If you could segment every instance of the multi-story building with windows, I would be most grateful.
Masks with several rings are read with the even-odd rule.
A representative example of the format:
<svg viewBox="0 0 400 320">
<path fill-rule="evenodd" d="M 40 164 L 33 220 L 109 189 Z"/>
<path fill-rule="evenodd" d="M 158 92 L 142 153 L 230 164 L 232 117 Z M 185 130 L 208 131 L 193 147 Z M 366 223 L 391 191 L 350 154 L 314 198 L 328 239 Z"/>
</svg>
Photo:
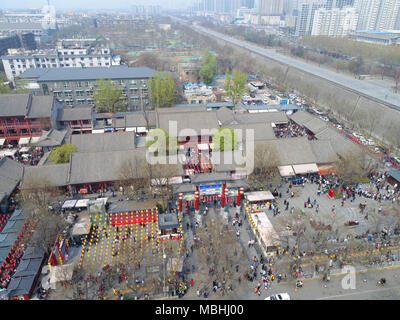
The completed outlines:
<svg viewBox="0 0 400 320">
<path fill-rule="evenodd" d="M 355 8 L 347 7 L 343 8 L 344 9 L 334 8 L 329 10 L 322 8 L 315 11 L 311 34 L 312 35 L 341 36 L 345 36 L 356 30 L 357 23 L 358 19 L 358 15 Z"/>
<path fill-rule="evenodd" d="M 359 13 L 359 18 L 357 26 L 357 30 L 394 30 L 400 27 L 400 0 L 355 0 L 354 6 Z"/>
<path fill-rule="evenodd" d="M 141 110 L 149 105 L 149 96 L 148 81 L 156 72 L 155 70 L 145 67 L 132 68 L 127 66 L 115 66 L 111 67 L 68 68 L 50 69 L 29 69 L 19 77 L 29 82 L 29 87 L 33 88 L 32 93 L 39 95 L 52 95 L 65 106 L 85 105 L 94 106 L 95 102 L 93 97 L 94 93 L 97 89 L 97 80 L 102 79 L 110 79 L 120 88 L 127 104 L 127 111 L 134 111 Z"/>
<path fill-rule="evenodd" d="M 51 97 L 39 96 L 33 96 L 29 94 L 3 94 L 0 100 L 0 145 L 7 145 L 28 144 L 31 140 L 38 139 L 42 134 L 42 130 L 48 130 L 56 125 L 56 118 L 57 114 L 62 107 L 60 103 L 55 99 Z"/>
<path fill-rule="evenodd" d="M 29 51 L 13 49 L 8 49 L 8 55 L 2 56 L 2 61 L 7 78 L 12 81 L 21 74 L 28 69 L 35 68 L 45 68 L 92 67 L 109 67 L 113 65 L 120 65 L 120 56 L 113 56 L 110 48 L 98 47 L 93 48 L 88 45 L 83 45 L 82 41 L 78 40 L 72 42 L 67 39 L 59 42 L 58 46 L 55 50 L 37 51 Z M 94 41 L 96 39 L 88 39 Z M 87 39 L 81 39 L 85 41 Z"/>
</svg>

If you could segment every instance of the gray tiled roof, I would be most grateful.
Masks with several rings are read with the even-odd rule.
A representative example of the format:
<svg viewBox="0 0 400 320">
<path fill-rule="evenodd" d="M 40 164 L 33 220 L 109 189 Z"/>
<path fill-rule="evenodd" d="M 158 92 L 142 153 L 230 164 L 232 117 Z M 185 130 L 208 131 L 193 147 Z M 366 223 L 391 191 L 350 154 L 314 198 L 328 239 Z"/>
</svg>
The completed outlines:
<svg viewBox="0 0 400 320">
<path fill-rule="evenodd" d="M 26 166 L 24 170 L 24 175 L 21 187 L 21 189 L 27 189 L 32 188 L 32 184 L 36 182 L 40 185 L 41 184 L 45 184 L 46 186 L 50 186 L 55 187 L 64 186 L 68 184 L 68 172 L 70 166 L 68 162 L 67 164 L 56 164 L 40 166 Z"/>
<path fill-rule="evenodd" d="M 389 170 L 388 173 L 391 177 L 398 181 L 400 181 L 400 170 Z"/>
<path fill-rule="evenodd" d="M 80 153 L 73 153 L 71 157 L 69 184 L 93 183 L 98 182 L 117 181 L 121 179 L 121 167 L 125 162 L 130 161 L 134 167 L 137 163 L 146 161 L 145 158 L 145 150 L 137 150 L 116 151 L 112 152 Z M 143 172 L 139 172 L 139 174 L 146 174 Z"/>
<path fill-rule="evenodd" d="M 260 141 L 255 143 L 255 147 L 257 148 L 257 145 L 264 145 L 276 149 L 278 153 L 279 165 L 291 165 L 302 164 L 315 163 L 316 159 L 310 144 L 307 138 L 303 137 L 298 138 L 284 139 L 278 139 L 267 141 Z"/>
<path fill-rule="evenodd" d="M 35 276 L 33 275 L 29 275 L 31 276 L 21 277 L 13 277 L 10 282 L 8 286 L 6 291 L 8 296 L 11 297 L 25 295 L 29 294 L 35 280 Z"/>
<path fill-rule="evenodd" d="M 234 151 L 216 152 L 217 151 L 212 152 L 211 161 L 212 165 L 216 172 L 228 172 L 243 168 L 245 163 L 245 158 L 246 157 L 242 157 L 242 153 L 239 149 Z M 242 159 L 244 162 L 242 163 L 241 164 Z"/>
<path fill-rule="evenodd" d="M 310 141 L 311 150 L 312 149 L 316 159 L 316 163 L 321 164 L 328 163 L 332 163 L 338 160 L 338 157 L 331 144 L 330 140 L 314 140 Z"/>
<path fill-rule="evenodd" d="M 248 124 L 228 125 L 226 126 L 233 129 L 242 130 L 242 141 L 245 142 L 246 136 L 246 129 L 253 129 L 254 131 L 254 139 L 255 141 L 264 140 L 271 140 L 276 138 L 275 135 L 274 131 L 271 125 L 271 123 L 252 123 Z"/>
<path fill-rule="evenodd" d="M 112 133 L 105 133 L 77 135 L 71 135 L 68 143 L 74 144 L 78 148 L 78 152 L 103 152 L 110 151 L 131 150 L 135 149 L 135 132 L 114 132 Z"/>
<path fill-rule="evenodd" d="M 52 129 L 49 131 L 42 131 L 42 135 L 39 140 L 35 144 L 36 146 L 45 147 L 49 147 L 60 146 L 63 142 L 65 138 L 68 131 L 67 129 L 63 130 L 60 130 Z"/>
<path fill-rule="evenodd" d="M 51 117 L 51 113 L 53 105 L 53 100 L 55 99 L 51 96 L 32 96 L 32 102 L 27 115 L 27 118 L 42 118 Z"/>
<path fill-rule="evenodd" d="M 217 129 L 219 128 L 218 119 L 217 121 L 216 111 L 212 111 L 174 112 L 160 112 L 159 113 L 157 109 L 158 127 L 169 131 L 169 125 L 170 121 L 177 121 L 177 132 L 179 137 L 185 137 L 189 135 L 181 131 L 184 129 L 190 129 L 196 131 L 192 134 L 200 135 L 202 130 L 206 130 Z"/>
<path fill-rule="evenodd" d="M 233 111 L 225 107 L 219 108 L 216 112 L 218 120 L 220 121 L 222 125 L 236 124 L 239 123 L 235 120 L 234 113 Z"/>
<path fill-rule="evenodd" d="M 315 134 L 317 134 L 322 131 L 326 128 L 328 124 L 324 121 L 316 116 L 312 115 L 307 112 L 303 110 L 301 110 L 291 115 L 290 118 L 299 125 L 300 125 L 306 128 Z"/>
<path fill-rule="evenodd" d="M 115 119 L 115 127 L 146 127 L 147 125 L 145 115 L 147 116 L 148 122 L 150 127 L 153 128 L 156 126 L 156 116 L 154 111 L 150 111 L 145 113 L 144 112 L 140 112 L 128 113 L 124 115 L 124 118 L 120 119 Z"/>
<path fill-rule="evenodd" d="M 49 71 L 51 69 L 43 68 L 30 68 L 28 69 L 18 76 L 19 78 L 24 79 L 38 78 Z"/>
<path fill-rule="evenodd" d="M 236 120 L 239 124 L 261 123 L 287 123 L 288 119 L 285 112 L 262 112 L 260 113 L 236 113 L 234 116 Z"/>
<path fill-rule="evenodd" d="M 348 139 L 343 135 L 338 132 L 337 130 L 330 127 L 329 126 L 315 135 L 318 140 L 329 140 L 331 143 L 333 149 L 339 156 L 344 157 L 349 153 L 361 153 L 362 149 L 360 145 Z"/>
<path fill-rule="evenodd" d="M 138 67 L 134 68 L 122 65 L 123 66 L 79 68 L 74 67 L 70 68 L 54 68 L 48 69 L 48 71 L 40 76 L 37 81 L 40 82 L 67 81 L 83 81 L 87 80 L 110 79 L 147 79 L 153 76 L 156 72 L 156 71 L 147 67 Z M 26 77 L 23 73 L 20 77 Z"/>
<path fill-rule="evenodd" d="M 31 259 L 21 260 L 21 261 L 16 270 L 14 275 L 13 276 L 14 278 L 30 276 L 35 276 L 39 271 L 40 270 L 43 258 L 33 258 L 35 259 Z"/>
<path fill-rule="evenodd" d="M 232 179 L 232 178 L 229 174 L 225 173 L 205 173 L 203 174 L 199 174 L 190 176 L 191 182 L 195 184 L 203 183 L 208 182 L 229 181 L 233 180 Z"/>
<path fill-rule="evenodd" d="M 29 94 L 3 94 L 1 95 L 0 104 L 0 117 L 15 116 L 24 116 L 26 115 L 29 98 Z"/>
<path fill-rule="evenodd" d="M 65 121 L 84 120 L 91 120 L 92 118 L 92 108 L 90 107 L 77 107 L 75 108 L 64 108 L 59 111 L 57 119 L 59 121 Z"/>
<path fill-rule="evenodd" d="M 0 193 L 4 193 L 8 197 L 13 191 L 17 186 L 22 178 L 23 174 L 23 165 L 17 162 L 6 157 L 0 159 Z"/>
</svg>

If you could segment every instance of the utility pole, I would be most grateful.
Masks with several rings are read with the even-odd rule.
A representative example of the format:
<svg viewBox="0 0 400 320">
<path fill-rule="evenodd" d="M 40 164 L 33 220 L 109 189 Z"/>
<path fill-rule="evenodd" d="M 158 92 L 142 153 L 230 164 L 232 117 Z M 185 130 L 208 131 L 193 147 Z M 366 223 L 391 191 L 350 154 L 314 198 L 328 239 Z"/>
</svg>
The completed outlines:
<svg viewBox="0 0 400 320">
<path fill-rule="evenodd" d="M 166 261 L 165 246 L 163 242 L 163 264 L 164 269 L 163 271 L 164 283 L 163 290 L 165 296 L 169 290 L 167 289 L 166 282 Z"/>
</svg>

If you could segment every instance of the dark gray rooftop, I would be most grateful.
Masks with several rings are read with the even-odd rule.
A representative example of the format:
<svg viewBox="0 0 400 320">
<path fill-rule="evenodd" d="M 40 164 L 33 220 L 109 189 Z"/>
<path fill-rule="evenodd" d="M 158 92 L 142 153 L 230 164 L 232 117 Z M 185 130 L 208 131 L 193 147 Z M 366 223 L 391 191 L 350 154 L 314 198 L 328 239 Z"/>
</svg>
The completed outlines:
<svg viewBox="0 0 400 320">
<path fill-rule="evenodd" d="M 153 76 L 156 72 L 156 71 L 147 67 L 136 67 L 136 68 L 125 66 L 114 66 L 110 67 L 99 67 L 77 68 L 49 68 L 46 73 L 40 75 L 37 81 L 40 82 L 67 81 L 83 81 L 87 80 L 110 79 L 147 79 Z M 20 77 L 26 77 L 24 73 Z M 29 72 L 27 75 L 31 76 Z"/>
<path fill-rule="evenodd" d="M 29 94 L 3 94 L 1 95 L 0 104 L 0 117 L 17 116 L 24 116 L 26 115 L 29 98 Z"/>
<path fill-rule="evenodd" d="M 32 188 L 33 184 L 46 186 L 50 186 L 55 187 L 64 186 L 68 184 L 68 173 L 70 165 L 69 163 L 64 164 L 55 164 L 40 166 L 26 166 L 24 170 L 24 175 L 22 183 L 20 189 L 28 189 Z"/>
<path fill-rule="evenodd" d="M 51 110 L 52 112 L 54 98 L 51 96 L 32 96 L 32 101 L 30 107 L 26 116 L 28 118 L 42 118 L 51 117 Z"/>
<path fill-rule="evenodd" d="M 388 173 L 391 177 L 400 182 L 400 170 L 392 170 L 388 171 Z"/>
<path fill-rule="evenodd" d="M 59 111 L 57 119 L 59 121 L 65 121 L 84 120 L 91 120 L 92 118 L 92 108 L 90 107 L 77 107 L 75 108 L 64 108 Z"/>
<path fill-rule="evenodd" d="M 67 129 L 63 130 L 60 130 L 52 129 L 49 131 L 42 131 L 42 135 L 39 140 L 35 144 L 36 146 L 45 147 L 50 147 L 59 146 L 63 143 L 65 138 L 68 131 Z"/>
<path fill-rule="evenodd" d="M 0 193 L 4 193 L 8 197 L 12 193 L 19 183 L 22 178 L 23 172 L 23 165 L 17 162 L 6 157 L 0 159 Z"/>
<path fill-rule="evenodd" d="M 135 149 L 135 132 L 114 132 L 112 133 L 104 133 L 76 135 L 71 135 L 69 139 L 69 143 L 74 144 L 78 148 L 78 152 L 104 152 L 126 150 L 131 150 Z"/>
</svg>

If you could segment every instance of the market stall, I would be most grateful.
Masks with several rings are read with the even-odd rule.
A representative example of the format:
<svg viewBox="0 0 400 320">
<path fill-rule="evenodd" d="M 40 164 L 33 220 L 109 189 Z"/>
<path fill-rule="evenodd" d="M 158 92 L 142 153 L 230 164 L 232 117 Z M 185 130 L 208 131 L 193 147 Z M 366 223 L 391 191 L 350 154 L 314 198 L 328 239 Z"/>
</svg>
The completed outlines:
<svg viewBox="0 0 400 320">
<path fill-rule="evenodd" d="M 292 166 L 288 165 L 289 166 L 279 166 L 278 169 L 280 173 L 281 176 L 284 177 L 294 176 L 295 174 L 295 173 Z"/>
<path fill-rule="evenodd" d="M 295 174 L 299 174 L 299 175 L 311 173 L 318 173 L 318 168 L 317 164 L 313 163 L 309 164 L 294 165 L 292 166 L 294 170 Z"/>
</svg>

